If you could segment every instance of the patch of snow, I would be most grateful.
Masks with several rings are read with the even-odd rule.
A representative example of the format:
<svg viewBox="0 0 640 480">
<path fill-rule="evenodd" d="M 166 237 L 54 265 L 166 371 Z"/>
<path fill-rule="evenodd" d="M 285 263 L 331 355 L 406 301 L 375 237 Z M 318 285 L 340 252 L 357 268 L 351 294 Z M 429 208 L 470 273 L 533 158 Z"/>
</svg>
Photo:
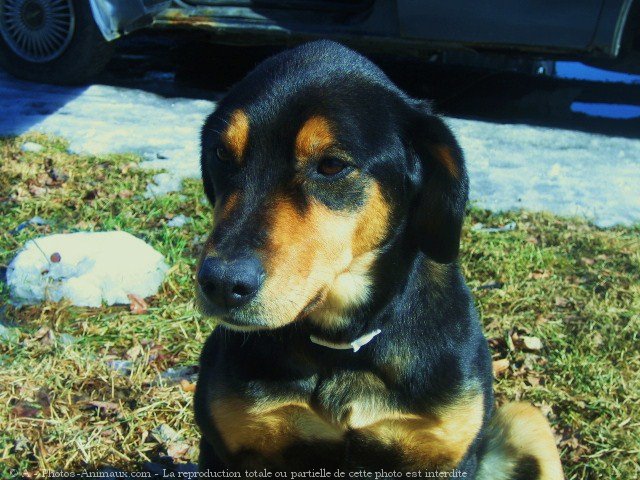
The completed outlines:
<svg viewBox="0 0 640 480">
<path fill-rule="evenodd" d="M 169 227 L 173 227 L 178 228 L 182 227 L 187 224 L 191 222 L 191 218 L 185 216 L 181 214 L 174 217 L 168 221 L 166 225 Z"/>
<path fill-rule="evenodd" d="M 133 367 L 133 362 L 129 360 L 112 360 L 107 362 L 107 365 L 113 370 L 120 374 L 125 376 L 130 375 Z"/>
<path fill-rule="evenodd" d="M 549 211 L 560 215 L 581 216 L 592 220 L 600 227 L 608 227 L 618 224 L 628 225 L 640 222 L 640 196 L 637 189 L 640 184 L 640 140 L 605 136 L 574 131 L 510 124 L 500 124 L 458 119 L 447 119 L 448 123 L 456 134 L 464 150 L 468 166 L 471 185 L 471 199 L 480 207 L 495 211 L 524 208 L 540 211 Z"/>
<path fill-rule="evenodd" d="M 26 142 L 21 146 L 21 151 L 26 152 L 39 152 L 43 150 L 44 148 L 43 146 L 37 143 L 33 142 Z"/>
<path fill-rule="evenodd" d="M 199 178 L 199 133 L 206 116 L 213 111 L 216 104 L 208 100 L 176 98 L 167 98 L 140 90 L 100 85 L 73 88 L 31 83 L 17 80 L 0 70 L 0 135 L 22 134 L 31 130 L 59 136 L 69 140 L 71 153 L 103 154 L 108 153 L 137 153 L 149 160 L 141 163 L 142 167 L 166 170 L 166 175 L 157 177 L 147 190 L 147 196 L 163 194 L 180 189 L 182 178 Z"/>
<path fill-rule="evenodd" d="M 515 230 L 517 226 L 515 222 L 510 222 L 500 227 L 487 227 L 482 223 L 477 223 L 472 226 L 471 230 L 475 231 L 479 231 L 491 233 L 510 231 Z"/>
<path fill-rule="evenodd" d="M 557 77 L 564 78 L 604 82 L 612 82 L 619 83 L 636 84 L 640 83 L 640 75 L 631 74 L 601 69 L 583 64 L 579 62 L 563 61 L 558 61 L 555 65 L 555 74 Z"/>
<path fill-rule="evenodd" d="M 51 235 L 28 241 L 7 268 L 7 281 L 13 301 L 19 304 L 34 304 L 44 300 L 55 301 L 66 299 L 79 306 L 99 307 L 103 302 L 108 305 L 129 303 L 128 294 L 134 294 L 144 298 L 156 294 L 168 268 L 164 261 L 163 256 L 143 241 L 126 232 L 113 231 L 109 232 L 84 232 Z"/>
<path fill-rule="evenodd" d="M 460 139 L 468 162 L 471 181 L 471 199 L 484 208 L 497 211 L 518 208 L 545 210 L 564 215 L 582 215 L 603 227 L 619 224 L 640 223 L 640 196 L 637 192 L 640 181 L 640 141 L 572 131 L 522 125 L 499 124 L 450 118 L 449 122 Z M 143 155 L 145 167 L 163 170 L 147 188 L 146 195 L 153 196 L 179 190 L 183 178 L 199 178 L 199 131 L 205 118 L 214 109 L 215 103 L 206 100 L 169 99 L 138 90 L 97 85 L 86 88 L 69 88 L 20 82 L 0 72 L 0 134 L 22 133 L 33 130 L 62 136 L 70 141 L 72 151 L 93 153 L 132 152 Z"/>
<path fill-rule="evenodd" d="M 619 119 L 627 119 L 640 118 L 640 106 L 635 105 L 600 103 L 574 102 L 571 105 L 571 111 L 597 117 Z"/>
<path fill-rule="evenodd" d="M 185 379 L 190 382 L 194 382 L 197 380 L 199 368 L 197 365 L 193 365 L 189 366 L 181 366 L 169 368 L 164 372 L 159 375 L 161 379 L 170 383 L 178 383 Z"/>
<path fill-rule="evenodd" d="M 152 182 L 147 185 L 144 197 L 151 198 L 164 195 L 171 192 L 179 191 L 182 185 L 183 178 L 199 178 L 200 174 L 199 168 L 197 177 L 193 175 L 191 171 L 183 171 L 175 166 L 171 169 L 169 173 L 161 173 L 154 176 Z M 159 168 L 157 167 L 149 166 L 148 161 L 145 165 L 149 168 Z M 169 168 L 169 165 L 165 165 L 165 168 Z M 144 166 L 145 163 L 141 164 Z"/>
</svg>

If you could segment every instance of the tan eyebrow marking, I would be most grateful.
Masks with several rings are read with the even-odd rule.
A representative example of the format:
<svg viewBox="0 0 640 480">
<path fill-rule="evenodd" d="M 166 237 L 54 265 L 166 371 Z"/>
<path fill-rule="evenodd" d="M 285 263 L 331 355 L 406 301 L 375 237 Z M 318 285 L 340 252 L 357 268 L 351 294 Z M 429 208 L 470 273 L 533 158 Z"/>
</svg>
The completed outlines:
<svg viewBox="0 0 640 480">
<path fill-rule="evenodd" d="M 248 117 L 244 111 L 240 109 L 236 109 L 232 113 L 228 122 L 228 126 L 221 136 L 226 146 L 234 156 L 237 163 L 242 163 L 243 157 L 247 148 L 250 126 Z"/>
<path fill-rule="evenodd" d="M 311 117 L 303 124 L 296 137 L 295 146 L 295 156 L 300 161 L 306 161 L 311 157 L 320 153 L 336 143 L 331 123 L 325 117 L 316 115 Z"/>
</svg>

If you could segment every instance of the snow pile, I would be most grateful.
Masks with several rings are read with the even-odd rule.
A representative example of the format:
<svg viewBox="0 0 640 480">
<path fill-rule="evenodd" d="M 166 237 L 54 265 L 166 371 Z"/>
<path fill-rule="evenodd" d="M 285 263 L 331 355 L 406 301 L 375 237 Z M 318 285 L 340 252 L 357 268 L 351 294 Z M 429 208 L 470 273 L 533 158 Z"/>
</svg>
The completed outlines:
<svg viewBox="0 0 640 480">
<path fill-rule="evenodd" d="M 168 221 L 166 225 L 169 227 L 178 228 L 182 227 L 186 225 L 191 222 L 191 218 L 187 217 L 181 214 L 174 217 Z"/>
<path fill-rule="evenodd" d="M 33 142 L 26 142 L 21 146 L 21 151 L 26 152 L 41 152 L 44 148 L 43 146 L 37 143 Z"/>
<path fill-rule="evenodd" d="M 471 198 L 479 207 L 499 211 L 522 208 L 547 211 L 563 215 L 580 216 L 593 220 L 599 227 L 608 227 L 618 224 L 629 225 L 640 222 L 640 196 L 637 189 L 640 184 L 640 140 L 627 139 L 580 132 L 522 125 L 499 124 L 448 118 L 448 123 L 456 134 L 463 148 L 469 169 Z"/>
<path fill-rule="evenodd" d="M 108 153 L 138 153 L 148 161 L 142 163 L 143 167 L 166 170 L 168 174 L 159 174 L 147 190 L 147 195 L 159 195 L 180 189 L 182 178 L 199 178 L 199 133 L 206 117 L 216 107 L 212 101 L 197 99 L 167 98 L 140 90 L 100 85 L 73 88 L 31 83 L 14 79 L 0 70 L 0 135 L 17 134 L 33 131 L 56 135 L 68 139 L 71 153 L 103 154 Z"/>
<path fill-rule="evenodd" d="M 550 211 L 557 214 L 586 216 L 600 226 L 640 223 L 640 196 L 637 192 L 640 181 L 640 140 L 612 137 L 565 130 L 519 125 L 500 124 L 450 118 L 449 123 L 458 134 L 468 162 L 471 181 L 471 198 L 479 207 L 494 210 L 521 208 Z M 199 178 L 199 131 L 205 118 L 214 109 L 215 103 L 206 100 L 170 99 L 138 90 L 97 85 L 84 89 L 34 84 L 15 80 L 0 71 L 0 135 L 37 130 L 69 139 L 72 151 L 89 153 L 132 152 L 141 154 L 145 159 L 144 166 L 163 170 L 147 188 L 147 196 L 158 195 L 179 189 L 183 178 Z M 580 75 L 573 64 L 571 74 Z"/>
<path fill-rule="evenodd" d="M 112 231 L 108 232 L 85 232 L 52 235 L 28 241 L 8 267 L 7 280 L 12 298 L 17 304 L 32 304 L 47 300 L 51 301 L 70 300 L 74 305 L 96 307 L 101 306 L 103 302 L 109 305 L 130 303 L 127 294 L 134 294 L 143 298 L 156 294 L 168 268 L 161 254 L 141 240 L 126 232 Z"/>
</svg>

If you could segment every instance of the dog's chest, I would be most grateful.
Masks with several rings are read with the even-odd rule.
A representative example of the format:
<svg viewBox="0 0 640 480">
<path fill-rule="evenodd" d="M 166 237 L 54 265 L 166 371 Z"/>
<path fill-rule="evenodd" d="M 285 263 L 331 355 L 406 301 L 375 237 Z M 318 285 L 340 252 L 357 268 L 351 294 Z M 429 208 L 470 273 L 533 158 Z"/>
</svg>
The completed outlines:
<svg viewBox="0 0 640 480">
<path fill-rule="evenodd" d="M 372 373 L 343 371 L 327 376 L 314 375 L 306 379 L 287 383 L 263 381 L 253 381 L 241 395 L 217 398 L 212 401 L 212 413 L 217 423 L 226 418 L 236 417 L 239 425 L 246 424 L 252 428 L 262 425 L 286 424 L 287 434 L 309 440 L 324 437 L 335 439 L 341 438 L 345 432 L 365 427 L 378 421 L 392 412 L 397 413 L 399 408 L 394 404 L 390 391 L 382 380 Z"/>
<path fill-rule="evenodd" d="M 290 468 L 292 464 L 361 468 L 374 464 L 395 465 L 401 469 L 424 468 L 452 468 L 457 465 L 480 430 L 483 413 L 482 394 L 465 395 L 447 405 L 422 413 L 414 413 L 398 399 L 399 395 L 376 374 L 365 371 L 340 371 L 326 376 L 316 375 L 291 383 L 255 381 L 240 394 L 214 398 L 211 403 L 211 415 L 227 450 L 238 459 L 238 466 L 255 467 Z"/>
<path fill-rule="evenodd" d="M 325 419 L 336 428 L 343 431 L 362 429 L 392 414 L 397 415 L 401 409 L 394 400 L 391 392 L 380 377 L 370 372 L 363 372 L 343 371 L 321 379 L 317 383 L 316 388 L 310 397 L 310 401 L 318 415 Z"/>
</svg>

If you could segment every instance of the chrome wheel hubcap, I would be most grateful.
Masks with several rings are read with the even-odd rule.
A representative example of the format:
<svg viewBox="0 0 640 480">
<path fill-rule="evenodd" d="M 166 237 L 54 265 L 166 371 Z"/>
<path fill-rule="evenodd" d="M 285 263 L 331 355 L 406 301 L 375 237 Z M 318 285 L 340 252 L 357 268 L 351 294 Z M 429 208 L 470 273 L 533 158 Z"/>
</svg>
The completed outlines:
<svg viewBox="0 0 640 480">
<path fill-rule="evenodd" d="M 69 44 L 73 36 L 75 25 L 75 16 L 71 0 L 5 0 L 0 3 L 0 31 L 5 41 L 13 52 L 25 60 L 40 63 L 51 61 L 60 56 Z"/>
</svg>

